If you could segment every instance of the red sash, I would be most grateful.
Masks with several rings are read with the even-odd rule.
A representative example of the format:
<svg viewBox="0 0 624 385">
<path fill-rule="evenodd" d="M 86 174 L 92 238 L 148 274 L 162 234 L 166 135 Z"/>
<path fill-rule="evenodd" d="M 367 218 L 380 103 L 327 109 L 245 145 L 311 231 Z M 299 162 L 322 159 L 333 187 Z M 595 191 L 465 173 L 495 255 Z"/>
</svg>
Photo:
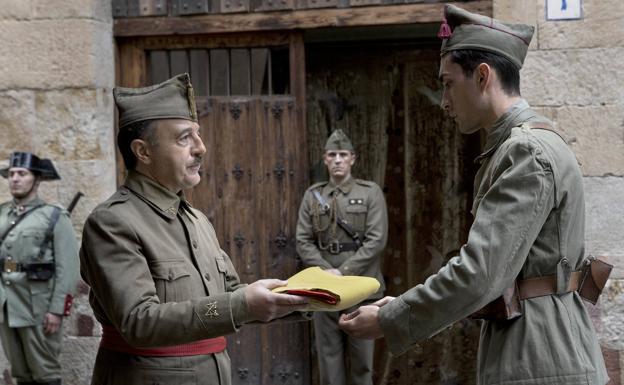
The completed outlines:
<svg viewBox="0 0 624 385">
<path fill-rule="evenodd" d="M 143 356 L 157 356 L 161 357 L 168 356 L 188 356 L 210 354 L 221 352 L 225 350 L 227 343 L 226 338 L 221 336 L 215 338 L 202 340 L 190 343 L 165 347 L 145 348 L 136 348 L 127 343 L 124 339 L 114 327 L 107 325 L 102 325 L 103 329 L 103 334 L 99 347 L 111 350 L 124 353 Z"/>
</svg>

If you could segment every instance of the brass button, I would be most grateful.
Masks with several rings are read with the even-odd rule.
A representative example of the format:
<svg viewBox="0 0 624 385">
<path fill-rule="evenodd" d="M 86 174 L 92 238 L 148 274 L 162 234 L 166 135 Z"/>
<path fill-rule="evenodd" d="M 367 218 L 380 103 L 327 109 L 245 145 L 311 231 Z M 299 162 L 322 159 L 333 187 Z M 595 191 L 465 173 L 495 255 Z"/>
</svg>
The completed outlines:
<svg viewBox="0 0 624 385">
<path fill-rule="evenodd" d="M 210 281 L 211 278 L 209 273 L 205 273 L 204 276 L 204 278 L 208 281 Z"/>
<path fill-rule="evenodd" d="M 193 239 L 192 244 L 193 248 L 197 249 L 198 246 L 196 241 L 194 240 Z"/>
<path fill-rule="evenodd" d="M 5 281 L 5 285 L 10 286 L 11 285 L 11 281 L 7 281 L 9 280 Z"/>
</svg>

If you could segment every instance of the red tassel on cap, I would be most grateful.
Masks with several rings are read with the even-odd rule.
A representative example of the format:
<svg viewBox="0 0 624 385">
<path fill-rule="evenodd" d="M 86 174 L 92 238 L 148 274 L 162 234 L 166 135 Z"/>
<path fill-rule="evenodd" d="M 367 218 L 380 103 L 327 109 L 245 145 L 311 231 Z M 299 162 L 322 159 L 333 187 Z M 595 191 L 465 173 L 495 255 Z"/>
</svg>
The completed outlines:
<svg viewBox="0 0 624 385">
<path fill-rule="evenodd" d="M 450 26 L 447 22 L 446 18 L 443 18 L 442 24 L 441 25 L 437 37 L 443 39 L 447 39 L 451 37 L 452 36 L 452 32 Z"/>
</svg>

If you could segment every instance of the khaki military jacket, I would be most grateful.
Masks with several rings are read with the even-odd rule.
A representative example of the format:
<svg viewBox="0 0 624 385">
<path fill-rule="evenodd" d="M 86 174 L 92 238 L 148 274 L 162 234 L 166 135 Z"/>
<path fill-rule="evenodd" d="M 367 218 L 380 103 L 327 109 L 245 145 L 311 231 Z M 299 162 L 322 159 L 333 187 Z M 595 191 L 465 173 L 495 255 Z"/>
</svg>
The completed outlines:
<svg viewBox="0 0 624 385">
<path fill-rule="evenodd" d="M 125 182 L 112 197 L 94 209 L 86 221 L 80 253 L 82 278 L 91 286 L 90 301 L 96 318 L 101 324 L 113 326 L 129 344 L 135 347 L 159 347 L 182 344 L 232 333 L 247 319 L 247 312 L 241 283 L 229 257 L 219 246 L 214 229 L 203 213 L 191 207 L 184 199 L 137 172 L 131 171 Z M 150 366 L 158 367 L 158 358 L 150 358 Z"/>
<path fill-rule="evenodd" d="M 306 266 L 318 266 L 325 269 L 337 268 L 344 275 L 356 275 L 376 278 L 381 284 L 379 291 L 373 295 L 371 299 L 381 298 L 385 289 L 385 285 L 381 270 L 381 256 L 387 241 L 388 223 L 385 199 L 379 186 L 373 182 L 350 178 L 337 187 L 331 182 L 323 182 L 312 185 L 305 193 L 300 207 L 296 232 L 297 246 L 297 252 Z M 314 195 L 314 190 L 318 190 L 324 200 L 329 206 L 333 198 L 331 194 L 334 190 L 338 215 L 352 226 L 359 234 L 363 244 L 357 251 L 346 251 L 335 254 L 330 252 L 328 244 L 334 241 L 345 243 L 350 243 L 354 240 L 339 226 L 335 226 L 335 237 L 332 231 L 331 210 L 324 210 Z M 315 232 L 314 211 L 318 210 L 319 228 L 325 230 Z M 319 248 L 319 238 L 321 243 Z"/>
<path fill-rule="evenodd" d="M 391 351 L 395 354 L 403 353 L 418 341 L 428 338 L 479 309 L 499 296 L 517 277 L 521 279 L 555 274 L 562 259 L 566 258 L 573 270 L 581 269 L 584 258 L 584 210 L 583 179 L 575 157 L 564 141 L 552 131 L 522 127 L 523 122 L 545 120 L 534 113 L 523 99 L 510 108 L 489 131 L 485 151 L 477 160 L 482 163 L 475 180 L 474 219 L 467 242 L 460 250 L 460 255 L 453 258 L 437 273 L 380 309 L 380 323 Z M 606 384 L 608 379 L 598 341 L 583 301 L 575 291 L 567 294 L 543 296 L 522 301 L 523 317 L 503 322 L 483 321 L 478 356 L 478 385 L 510 385 L 547 384 L 551 385 Z"/>
<path fill-rule="evenodd" d="M 4 312 L 0 312 L 0 322 L 8 322 L 9 327 L 25 327 L 41 325 L 45 314 L 49 312 L 63 316 L 69 308 L 78 278 L 78 247 L 73 227 L 67 212 L 63 210 L 54 227 L 52 240 L 48 245 L 42 259 L 39 259 L 40 250 L 55 206 L 49 205 L 37 198 L 24 205 L 25 210 L 19 215 L 27 215 L 7 235 L 0 248 L 0 256 L 11 259 L 21 264 L 54 262 L 55 266 L 54 276 L 46 281 L 36 281 L 27 279 L 26 272 L 2 272 L 0 284 L 0 309 L 6 305 L 8 319 L 4 319 Z M 18 218 L 18 209 L 13 201 L 0 204 L 0 235 L 9 228 L 11 222 Z"/>
</svg>

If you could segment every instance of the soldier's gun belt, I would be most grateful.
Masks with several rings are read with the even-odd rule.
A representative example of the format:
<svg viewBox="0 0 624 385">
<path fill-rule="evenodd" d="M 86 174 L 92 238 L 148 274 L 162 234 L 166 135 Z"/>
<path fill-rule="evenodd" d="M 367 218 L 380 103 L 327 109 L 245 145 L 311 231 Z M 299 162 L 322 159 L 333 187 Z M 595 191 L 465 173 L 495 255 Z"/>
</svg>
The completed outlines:
<svg viewBox="0 0 624 385">
<path fill-rule="evenodd" d="M 345 243 L 333 242 L 334 243 L 329 243 L 327 250 L 328 251 L 332 254 L 339 254 L 343 252 L 352 251 L 356 251 L 358 250 L 360 246 L 358 243 L 352 242 Z"/>
<path fill-rule="evenodd" d="M 590 257 L 582 270 L 571 272 L 567 287 L 562 290 L 558 290 L 557 275 L 552 275 L 516 280 L 514 286 L 506 289 L 502 295 L 481 309 L 469 316 L 469 318 L 494 321 L 509 320 L 522 316 L 522 306 L 520 301 L 550 295 L 559 295 L 576 291 L 580 297 L 592 304 L 596 303 L 614 266 L 599 257 Z"/>
<path fill-rule="evenodd" d="M 29 263 L 27 264 L 18 262 L 9 257 L 0 257 L 0 266 L 3 273 L 20 272 L 25 272 L 29 280 L 43 281 L 48 280 L 54 276 L 55 268 L 55 264 L 50 262 L 34 263 Z"/>
</svg>

